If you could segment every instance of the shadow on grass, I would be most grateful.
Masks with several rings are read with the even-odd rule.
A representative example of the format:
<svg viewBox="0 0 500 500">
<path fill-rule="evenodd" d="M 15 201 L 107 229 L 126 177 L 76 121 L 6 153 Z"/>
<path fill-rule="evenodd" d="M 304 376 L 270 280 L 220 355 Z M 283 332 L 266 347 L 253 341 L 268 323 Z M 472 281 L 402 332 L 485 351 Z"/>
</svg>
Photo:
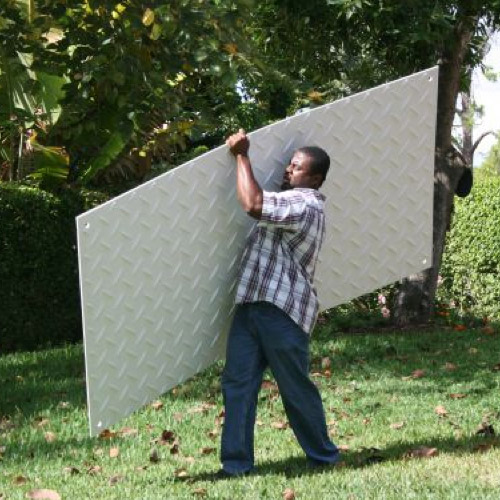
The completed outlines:
<svg viewBox="0 0 500 500">
<path fill-rule="evenodd" d="M 449 329 L 417 331 L 406 330 L 401 332 L 387 331 L 355 334 L 333 332 L 326 327 L 320 327 L 314 333 L 311 343 L 311 372 L 320 372 L 322 360 L 327 355 L 331 360 L 331 382 L 343 381 L 348 373 L 351 379 L 376 379 L 382 376 L 393 376 L 398 378 L 411 377 L 414 370 L 424 370 L 427 387 L 408 387 L 401 390 L 415 393 L 428 391 L 429 384 L 442 389 L 444 393 L 450 385 L 473 381 L 482 388 L 471 388 L 470 394 L 480 395 L 497 385 L 490 375 L 500 361 L 500 334 L 485 335 L 479 330 L 470 330 L 459 332 Z M 173 393 L 166 394 L 168 398 L 185 400 L 210 399 L 216 396 L 220 390 L 219 378 L 223 368 L 223 361 L 187 381 Z"/>
<path fill-rule="evenodd" d="M 85 381 L 83 351 L 81 345 L 69 345 L 64 347 L 31 353 L 18 353 L 0 357 L 0 385 L 2 389 L 0 400 L 0 417 L 11 417 L 15 414 L 28 418 L 41 414 L 48 409 L 56 407 L 62 403 L 73 408 L 82 408 L 85 404 Z"/>
<path fill-rule="evenodd" d="M 500 361 L 500 345 L 498 333 L 487 336 L 477 329 L 460 332 L 443 329 L 434 331 L 374 332 L 366 334 L 348 334 L 332 332 L 327 325 L 317 329 L 311 343 L 312 372 L 321 371 L 321 360 L 327 355 L 331 360 L 331 377 L 325 383 L 335 383 L 347 379 L 374 380 L 382 376 L 408 377 L 417 369 L 426 370 L 425 383 L 446 390 L 450 384 L 473 381 L 475 385 L 469 393 L 479 395 L 497 385 L 492 378 L 492 372 Z M 81 344 L 33 353 L 22 353 L 0 357 L 0 383 L 2 390 L 0 401 L 0 417 L 17 413 L 36 415 L 62 401 L 68 401 L 73 407 L 85 407 L 85 380 L 83 350 Z M 205 400 L 218 397 L 220 389 L 220 375 L 224 364 L 220 362 L 166 394 L 167 400 L 185 400 L 190 401 Z M 426 391 L 426 387 L 417 387 L 402 387 L 401 391 Z"/>
<path fill-rule="evenodd" d="M 255 470 L 248 477 L 262 477 L 272 475 L 284 476 L 288 478 L 311 476 L 328 473 L 333 474 L 343 470 L 353 470 L 360 469 L 383 463 L 407 462 L 413 460 L 428 460 L 432 457 L 425 458 L 411 457 L 412 451 L 424 448 L 431 449 L 436 448 L 435 456 L 439 454 L 451 454 L 462 456 L 477 454 L 491 448 L 500 448 L 500 438 L 483 438 L 474 436 L 457 439 L 446 439 L 440 438 L 395 444 L 382 449 L 363 449 L 356 451 L 344 453 L 342 461 L 334 466 L 311 466 L 306 457 L 292 457 L 281 460 L 257 462 Z M 214 472 L 205 472 L 189 478 L 193 481 L 211 481 L 216 480 Z M 234 480 L 239 478 L 230 478 Z"/>
<path fill-rule="evenodd" d="M 500 358 L 500 335 L 497 333 L 486 335 L 480 330 L 455 331 L 449 328 L 431 331 L 411 331 L 397 332 L 391 331 L 366 334 L 333 334 L 324 328 L 319 330 L 311 343 L 312 371 L 321 370 L 321 361 L 324 356 L 330 357 L 332 377 L 339 373 L 340 379 L 347 372 L 362 379 L 367 379 L 390 375 L 400 378 L 411 376 L 415 369 L 425 370 L 425 379 L 436 384 L 442 384 L 443 388 L 453 383 L 467 382 L 473 380 L 488 385 L 491 380 L 492 371 L 498 371 Z"/>
</svg>

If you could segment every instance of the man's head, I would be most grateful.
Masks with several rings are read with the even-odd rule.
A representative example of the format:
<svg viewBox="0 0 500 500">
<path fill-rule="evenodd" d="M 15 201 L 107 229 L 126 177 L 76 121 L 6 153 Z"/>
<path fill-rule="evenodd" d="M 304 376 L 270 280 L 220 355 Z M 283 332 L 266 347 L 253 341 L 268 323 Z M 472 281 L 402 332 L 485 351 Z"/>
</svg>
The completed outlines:
<svg viewBox="0 0 500 500">
<path fill-rule="evenodd" d="M 299 148 L 294 154 L 290 162 L 285 171 L 281 187 L 282 190 L 286 190 L 300 187 L 317 189 L 323 184 L 330 166 L 330 159 L 327 153 L 323 149 L 313 146 Z"/>
</svg>

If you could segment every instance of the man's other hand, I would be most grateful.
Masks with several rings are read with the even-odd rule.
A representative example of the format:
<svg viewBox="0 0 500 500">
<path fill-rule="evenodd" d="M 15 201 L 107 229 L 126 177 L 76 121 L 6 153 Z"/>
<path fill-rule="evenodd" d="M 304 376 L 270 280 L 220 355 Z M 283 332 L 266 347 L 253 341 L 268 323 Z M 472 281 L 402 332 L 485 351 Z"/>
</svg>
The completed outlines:
<svg viewBox="0 0 500 500">
<path fill-rule="evenodd" d="M 229 148 L 231 152 L 235 157 L 239 155 L 247 156 L 250 144 L 249 140 L 244 130 L 240 129 L 238 132 L 228 137 L 226 141 L 226 144 Z"/>
</svg>

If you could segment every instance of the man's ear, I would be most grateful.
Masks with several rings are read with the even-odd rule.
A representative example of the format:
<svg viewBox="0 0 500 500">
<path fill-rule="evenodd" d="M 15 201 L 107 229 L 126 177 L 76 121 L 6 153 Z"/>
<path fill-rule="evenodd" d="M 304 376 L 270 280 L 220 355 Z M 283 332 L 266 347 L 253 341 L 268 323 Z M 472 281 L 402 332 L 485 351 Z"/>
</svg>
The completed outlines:
<svg viewBox="0 0 500 500">
<path fill-rule="evenodd" d="M 324 180 L 322 175 L 320 174 L 315 174 L 313 177 L 313 184 L 315 189 L 318 189 L 322 185 Z"/>
</svg>

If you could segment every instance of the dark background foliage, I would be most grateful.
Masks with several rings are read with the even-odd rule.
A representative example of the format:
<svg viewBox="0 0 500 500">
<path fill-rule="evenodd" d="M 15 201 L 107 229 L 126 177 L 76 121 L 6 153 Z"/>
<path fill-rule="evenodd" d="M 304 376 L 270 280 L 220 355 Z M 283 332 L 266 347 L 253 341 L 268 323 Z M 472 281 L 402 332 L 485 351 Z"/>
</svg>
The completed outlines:
<svg viewBox="0 0 500 500">
<path fill-rule="evenodd" d="M 54 345 L 69 341 L 78 341 L 82 337 L 79 296 L 75 216 L 88 208 L 105 196 L 82 191 L 66 190 L 57 195 L 35 188 L 13 184 L 1 183 L 0 188 L 0 353 L 17 349 L 30 350 L 46 345 Z"/>
</svg>

